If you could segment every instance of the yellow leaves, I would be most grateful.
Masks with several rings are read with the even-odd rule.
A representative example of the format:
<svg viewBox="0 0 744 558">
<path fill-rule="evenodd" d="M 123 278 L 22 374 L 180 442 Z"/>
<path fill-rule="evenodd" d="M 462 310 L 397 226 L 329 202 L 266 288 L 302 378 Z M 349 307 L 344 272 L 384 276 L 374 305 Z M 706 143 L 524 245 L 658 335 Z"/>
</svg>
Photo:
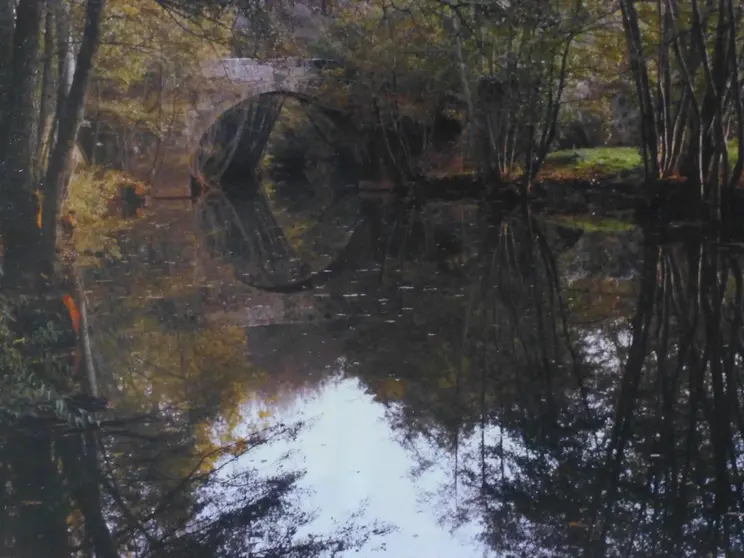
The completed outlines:
<svg viewBox="0 0 744 558">
<path fill-rule="evenodd" d="M 99 75 L 120 84 L 132 85 L 144 81 L 147 72 L 157 66 L 172 75 L 184 75 L 183 69 L 197 63 L 205 56 L 218 56 L 225 53 L 222 45 L 227 44 L 231 23 L 205 19 L 196 21 L 162 9 L 154 2 L 138 0 L 113 0 L 108 3 L 102 33 L 103 37 L 98 56 Z"/>
<path fill-rule="evenodd" d="M 402 399 L 405 393 L 405 387 L 402 381 L 395 378 L 389 378 L 384 381 L 380 387 L 380 391 L 379 396 L 386 401 L 398 401 Z"/>
<path fill-rule="evenodd" d="M 272 414 L 272 412 L 268 410 L 259 410 L 258 415 L 259 419 L 264 420 L 271 418 Z"/>
<path fill-rule="evenodd" d="M 36 223 L 38 228 L 41 229 L 43 225 L 42 217 L 43 205 L 43 194 L 40 190 L 33 191 L 37 201 L 37 210 Z"/>
<path fill-rule="evenodd" d="M 133 328 L 137 333 L 133 340 L 138 350 L 126 356 L 122 366 L 136 375 L 129 395 L 133 401 L 145 397 L 150 402 L 167 407 L 198 409 L 202 412 L 196 433 L 198 453 L 203 455 L 215 450 L 220 441 L 229 441 L 242 421 L 241 407 L 252 394 L 251 383 L 255 381 L 256 373 L 246 361 L 244 353 L 246 342 L 245 331 L 239 327 L 207 324 L 193 331 L 164 331 L 160 321 L 140 322 Z"/>
<path fill-rule="evenodd" d="M 68 195 L 64 202 L 63 213 L 74 214 L 78 225 L 84 226 L 90 223 L 99 221 L 106 216 L 110 202 L 117 195 L 120 184 L 127 179 L 123 174 L 112 171 L 107 171 L 94 167 L 78 168 L 73 175 L 69 186 Z"/>
<path fill-rule="evenodd" d="M 101 32 L 102 38 L 96 61 L 92 88 L 97 95 L 90 95 L 90 103 L 96 103 L 96 112 L 112 113 L 120 117 L 120 125 L 127 133 L 137 126 L 157 136 L 164 134 L 173 113 L 174 104 L 185 80 L 198 72 L 197 68 L 203 60 L 226 56 L 232 22 L 214 21 L 210 19 L 192 20 L 167 11 L 154 2 L 147 0 L 110 0 L 107 4 Z M 168 110 L 156 110 L 159 106 Z"/>
<path fill-rule="evenodd" d="M 130 2 L 122 1 L 116 1 L 108 3 L 112 7 L 114 12 L 119 12 L 115 15 L 128 16 L 133 18 L 138 16 L 141 10 L 141 7 Z"/>
<path fill-rule="evenodd" d="M 84 519 L 82 513 L 78 508 L 74 507 L 71 511 L 67 517 L 66 522 L 69 527 L 73 529 L 80 527 L 84 524 Z"/>
<path fill-rule="evenodd" d="M 223 445 L 215 447 L 213 442 L 200 443 L 197 447 L 197 456 L 200 456 L 199 472 L 203 473 L 208 473 L 214 470 L 217 465 L 222 458 L 230 457 L 237 458 L 244 454 L 251 449 L 252 445 L 251 440 L 242 437 L 228 442 L 224 442 Z M 193 468 L 193 464 L 188 466 Z"/>
<path fill-rule="evenodd" d="M 114 237 L 114 233 L 124 227 L 125 223 L 122 219 L 110 218 L 109 214 L 110 204 L 117 195 L 120 183 L 125 180 L 125 176 L 120 173 L 92 167 L 79 167 L 75 171 L 71 179 L 67 196 L 62 207 L 63 225 L 71 236 L 74 247 L 79 254 L 102 252 L 115 257 L 119 254 Z M 80 263 L 96 264 L 97 258 L 89 262 L 83 256 Z"/>
</svg>

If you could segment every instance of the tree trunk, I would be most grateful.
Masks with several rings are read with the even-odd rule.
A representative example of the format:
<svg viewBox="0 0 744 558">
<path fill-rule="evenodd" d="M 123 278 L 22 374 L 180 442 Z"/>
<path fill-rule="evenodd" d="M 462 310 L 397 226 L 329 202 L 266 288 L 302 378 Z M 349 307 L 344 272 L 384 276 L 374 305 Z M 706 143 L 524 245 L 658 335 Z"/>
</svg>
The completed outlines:
<svg viewBox="0 0 744 558">
<path fill-rule="evenodd" d="M 475 105 L 470 85 L 470 81 L 462 44 L 460 14 L 458 11 L 452 18 L 455 35 L 455 49 L 459 78 L 463 94 L 467 107 L 467 116 L 466 127 L 467 133 L 465 158 L 469 159 L 473 156 L 474 138 L 474 131 L 475 121 L 474 117 Z"/>
<path fill-rule="evenodd" d="M 15 18 L 13 8 L 13 0 L 0 0 L 0 129 L 4 129 L 4 113 L 8 105 L 4 97 L 11 79 L 10 68 L 12 53 Z"/>
<path fill-rule="evenodd" d="M 103 512 L 100 488 L 99 484 L 101 475 L 98 464 L 98 450 L 95 433 L 91 429 L 87 429 L 84 433 L 70 437 L 63 448 L 62 463 L 71 491 L 73 499 L 78 506 L 85 520 L 86 532 L 93 544 L 96 556 L 100 558 L 119 558 L 119 553 Z"/>
<path fill-rule="evenodd" d="M 69 558 L 71 552 L 68 546 L 68 532 L 66 522 L 69 512 L 68 503 L 53 453 L 53 441 L 51 436 L 47 433 L 41 437 L 16 439 L 8 443 L 12 455 L 10 462 L 15 473 L 13 481 L 14 496 L 21 504 L 17 506 L 18 514 L 11 523 L 16 549 L 9 555 L 21 558 Z"/>
<path fill-rule="evenodd" d="M 6 97 L 3 101 L 5 113 L 0 141 L 0 159 L 3 163 L 0 167 L 0 219 L 5 252 L 5 276 L 8 283 L 21 283 L 36 273 L 39 250 L 40 233 L 35 223 L 37 204 L 34 192 L 33 173 L 34 164 L 32 147 L 35 143 L 34 126 L 38 112 L 38 93 L 37 89 L 40 48 L 40 29 L 43 12 L 43 0 L 20 0 L 16 12 L 16 27 L 13 39 L 12 57 Z"/>
<path fill-rule="evenodd" d="M 85 26 L 81 46 L 77 57 L 72 84 L 58 117 L 58 127 L 57 140 L 51 153 L 49 164 L 44 180 L 44 231 L 43 250 L 45 267 L 50 268 L 54 261 L 56 250 L 58 217 L 62 202 L 65 198 L 69 179 L 70 161 L 83 112 L 85 96 L 94 58 L 100 39 L 100 24 L 105 2 L 104 0 L 87 0 Z"/>
</svg>

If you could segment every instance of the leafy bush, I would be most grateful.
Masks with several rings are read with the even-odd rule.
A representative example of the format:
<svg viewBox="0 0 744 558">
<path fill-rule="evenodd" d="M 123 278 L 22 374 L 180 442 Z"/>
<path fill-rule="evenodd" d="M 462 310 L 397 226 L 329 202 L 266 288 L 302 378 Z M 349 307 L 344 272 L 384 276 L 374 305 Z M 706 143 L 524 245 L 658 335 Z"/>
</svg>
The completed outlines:
<svg viewBox="0 0 744 558">
<path fill-rule="evenodd" d="M 63 358 L 59 358 L 59 348 L 67 345 L 66 333 L 54 316 L 39 307 L 39 299 L 24 295 L 12 300 L 0 294 L 0 424 L 13 424 L 24 418 L 39 416 L 51 416 L 70 422 L 74 420 L 63 396 L 70 390 L 70 363 Z"/>
<path fill-rule="evenodd" d="M 63 207 L 63 215 L 74 222 L 74 231 L 72 237 L 72 243 L 75 250 L 82 255 L 90 253 L 103 253 L 118 258 L 120 254 L 114 234 L 126 225 L 126 220 L 112 217 L 110 213 L 113 202 L 123 186 L 131 184 L 132 180 L 122 173 L 93 167 L 76 170 L 71 180 L 67 197 Z"/>
</svg>

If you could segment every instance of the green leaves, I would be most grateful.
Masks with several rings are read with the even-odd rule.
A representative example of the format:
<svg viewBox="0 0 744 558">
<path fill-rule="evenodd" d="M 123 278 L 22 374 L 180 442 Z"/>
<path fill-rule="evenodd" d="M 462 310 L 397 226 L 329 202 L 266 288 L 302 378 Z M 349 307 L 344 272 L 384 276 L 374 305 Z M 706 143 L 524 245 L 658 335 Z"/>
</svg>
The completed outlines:
<svg viewBox="0 0 744 558">
<path fill-rule="evenodd" d="M 21 322 L 16 316 L 26 315 L 39 312 L 30 307 L 29 299 L 25 297 L 18 302 L 0 298 L 0 422 L 13 422 L 25 416 L 36 416 L 51 412 L 59 418 L 66 420 L 70 415 L 59 389 L 62 383 L 59 376 L 64 377 L 65 373 L 53 355 L 63 338 L 61 326 L 50 318 L 36 327 L 26 323 L 29 319 L 25 318 L 23 335 L 18 335 Z"/>
</svg>

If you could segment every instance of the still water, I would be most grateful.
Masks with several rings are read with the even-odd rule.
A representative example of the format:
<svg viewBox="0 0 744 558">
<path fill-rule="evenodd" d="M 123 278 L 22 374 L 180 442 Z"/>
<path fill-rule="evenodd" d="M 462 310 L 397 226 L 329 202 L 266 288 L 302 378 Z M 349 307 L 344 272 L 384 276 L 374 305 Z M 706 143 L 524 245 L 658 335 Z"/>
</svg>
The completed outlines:
<svg viewBox="0 0 744 558">
<path fill-rule="evenodd" d="M 121 254 L 87 270 L 86 283 L 101 389 L 115 403 L 104 419 L 99 449 L 102 514 L 111 533 L 135 556 L 388 556 L 392 557 L 569 556 L 741 556 L 744 552 L 742 317 L 744 282 L 740 248 L 689 235 L 664 236 L 610 219 L 502 212 L 470 201 L 407 204 L 386 199 L 343 198 L 337 214 L 314 213 L 310 224 L 294 231 L 287 210 L 266 219 L 272 200 L 231 202 L 216 195 L 193 209 L 154 204 L 148 215 L 120 237 Z"/>
</svg>

